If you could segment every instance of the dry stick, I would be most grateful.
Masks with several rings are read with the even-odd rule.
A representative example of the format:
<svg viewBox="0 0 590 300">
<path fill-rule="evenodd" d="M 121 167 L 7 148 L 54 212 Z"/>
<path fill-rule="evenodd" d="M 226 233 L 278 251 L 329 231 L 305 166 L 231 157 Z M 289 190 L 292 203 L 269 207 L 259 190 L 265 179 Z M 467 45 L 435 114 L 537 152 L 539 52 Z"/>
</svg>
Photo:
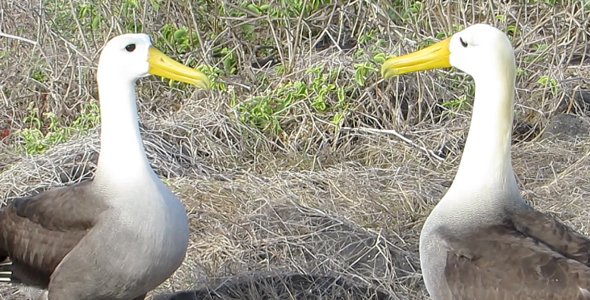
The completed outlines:
<svg viewBox="0 0 590 300">
<path fill-rule="evenodd" d="M 14 39 L 21 41 L 22 41 L 35 45 L 37 45 L 37 42 L 34 41 L 29 39 L 13 35 L 5 33 L 4 33 L 0 31 L 0 36 L 3 37 Z"/>
<path fill-rule="evenodd" d="M 198 25 L 197 19 L 195 16 L 193 7 L 191 3 L 191 1 L 187 1 L 188 3 L 190 13 L 193 23 L 194 28 L 195 28 L 194 32 L 196 32 L 200 50 L 202 51 L 202 53 L 204 60 L 206 60 L 208 56 L 207 55 L 207 50 L 208 50 L 203 42 L 203 39 L 200 31 Z M 191 39 L 191 43 L 192 41 L 192 36 L 190 35 L 189 36 Z"/>
<path fill-rule="evenodd" d="M 82 39 L 84 48 L 86 53 L 91 53 L 88 45 L 87 40 L 84 35 L 84 31 L 82 28 L 82 26 L 76 14 L 76 9 L 75 9 L 72 1 L 69 1 L 70 6 L 73 19 L 74 19 L 81 38 Z"/>
<path fill-rule="evenodd" d="M 93 63 L 93 60 L 85 55 L 91 52 L 86 52 L 86 54 L 83 53 L 77 49 L 77 46 L 76 46 L 60 35 L 55 32 L 51 31 L 53 32 L 50 32 L 52 35 L 60 39 L 72 50 L 77 53 L 80 57 L 84 59 L 89 63 Z"/>
<path fill-rule="evenodd" d="M 443 158 L 432 151 L 424 147 L 419 145 L 411 140 L 405 137 L 399 133 L 394 130 L 384 130 L 369 128 L 357 128 L 345 127 L 341 127 L 342 130 L 358 131 L 362 132 L 379 133 L 392 134 L 399 138 L 403 141 L 417 148 L 422 150 L 431 155 L 435 158 L 440 161 L 444 161 L 444 158 Z"/>
<path fill-rule="evenodd" d="M 590 156 L 590 151 L 588 151 L 584 156 L 578 159 L 567 167 L 566 169 L 562 171 L 558 174 L 554 171 L 554 177 L 553 181 L 552 181 L 545 186 L 548 187 L 554 184 L 555 184 L 566 176 L 571 173 L 571 172 L 574 168 L 576 166 Z"/>
</svg>

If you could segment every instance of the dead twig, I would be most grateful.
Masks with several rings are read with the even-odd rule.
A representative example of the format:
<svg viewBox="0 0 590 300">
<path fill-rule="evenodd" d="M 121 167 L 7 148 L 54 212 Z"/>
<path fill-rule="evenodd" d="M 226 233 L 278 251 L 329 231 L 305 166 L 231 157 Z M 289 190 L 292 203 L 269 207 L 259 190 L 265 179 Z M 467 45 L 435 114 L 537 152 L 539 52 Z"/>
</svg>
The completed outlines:
<svg viewBox="0 0 590 300">
<path fill-rule="evenodd" d="M 0 36 L 7 38 L 14 39 L 25 42 L 35 45 L 39 44 L 35 41 L 22 37 L 5 33 L 4 33 L 0 31 Z"/>
</svg>

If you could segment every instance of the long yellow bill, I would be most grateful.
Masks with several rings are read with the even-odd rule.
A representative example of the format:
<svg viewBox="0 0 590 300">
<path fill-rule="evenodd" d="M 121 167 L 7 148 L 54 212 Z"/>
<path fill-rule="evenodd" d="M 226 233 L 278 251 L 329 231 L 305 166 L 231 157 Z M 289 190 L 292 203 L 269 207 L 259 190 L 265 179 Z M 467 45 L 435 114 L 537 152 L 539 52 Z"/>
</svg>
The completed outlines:
<svg viewBox="0 0 590 300">
<path fill-rule="evenodd" d="M 149 68 L 148 73 L 179 81 L 196 85 L 204 89 L 208 89 L 210 85 L 210 81 L 206 75 L 200 71 L 181 64 L 175 61 L 151 45 L 148 51 L 148 58 Z"/>
<path fill-rule="evenodd" d="M 383 64 L 381 70 L 382 75 L 385 79 L 406 73 L 444 67 L 451 67 L 449 60 L 450 51 L 449 48 L 450 38 L 448 38 L 421 50 L 408 54 L 387 59 Z"/>
</svg>

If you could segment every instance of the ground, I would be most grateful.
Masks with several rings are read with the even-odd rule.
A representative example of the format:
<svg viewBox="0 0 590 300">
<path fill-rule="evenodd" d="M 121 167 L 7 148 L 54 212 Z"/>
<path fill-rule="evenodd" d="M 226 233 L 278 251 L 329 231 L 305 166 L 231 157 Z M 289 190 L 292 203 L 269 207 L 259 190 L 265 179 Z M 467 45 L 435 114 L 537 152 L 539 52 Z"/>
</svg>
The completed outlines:
<svg viewBox="0 0 590 300">
<path fill-rule="evenodd" d="M 418 236 L 424 220 L 452 182 L 467 134 L 474 90 L 472 79 L 454 68 L 405 75 L 384 81 L 378 71 L 384 57 L 413 51 L 477 22 L 490 23 L 507 33 L 515 48 L 518 70 L 512 159 L 522 196 L 537 209 L 553 215 L 584 234 L 590 234 L 590 139 L 587 129 L 590 123 L 590 3 L 586 1 L 482 1 L 475 5 L 456 1 L 311 1 L 297 0 L 257 1 L 173 1 L 151 0 L 102 1 L 100 5 L 78 0 L 34 1 L 0 0 L 0 198 L 4 200 L 92 177 L 99 149 L 98 100 L 95 75 L 98 53 L 110 37 L 127 32 L 147 32 L 158 48 L 179 61 L 206 71 L 216 83 L 208 92 L 151 76 L 140 80 L 137 87 L 142 132 L 149 158 L 156 172 L 183 201 L 190 216 L 191 238 L 188 256 L 179 270 L 151 294 L 156 295 L 216 286 L 231 299 L 257 299 L 262 292 L 273 299 L 427 299 L 419 267 Z M 0 299 L 25 299 L 24 294 L 11 285 L 1 286 Z M 188 294 L 174 299 L 194 299 Z"/>
</svg>

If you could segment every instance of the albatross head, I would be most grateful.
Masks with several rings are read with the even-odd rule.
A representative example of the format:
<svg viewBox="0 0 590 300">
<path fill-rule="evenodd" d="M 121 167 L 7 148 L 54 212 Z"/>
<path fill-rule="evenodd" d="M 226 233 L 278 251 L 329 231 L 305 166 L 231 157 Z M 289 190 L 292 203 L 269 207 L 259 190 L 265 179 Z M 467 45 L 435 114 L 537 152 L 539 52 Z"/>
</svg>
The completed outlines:
<svg viewBox="0 0 590 300">
<path fill-rule="evenodd" d="M 475 24 L 442 41 L 416 52 L 397 57 L 390 58 L 383 63 L 381 71 L 385 79 L 398 75 L 411 72 L 453 66 L 471 75 L 476 81 L 489 77 L 490 71 L 507 66 L 514 66 L 514 58 L 513 49 L 510 42 L 504 33 L 498 29 L 486 24 Z"/>
<path fill-rule="evenodd" d="M 107 81 L 118 80 L 134 82 L 142 77 L 152 74 L 187 83 L 196 85 L 202 88 L 207 89 L 210 83 L 206 75 L 198 70 L 185 66 L 173 60 L 155 48 L 152 44 L 148 35 L 144 34 L 124 34 L 111 39 L 106 45 L 102 51 L 99 62 L 98 69 L 98 76 L 99 80 L 104 79 Z"/>
</svg>

